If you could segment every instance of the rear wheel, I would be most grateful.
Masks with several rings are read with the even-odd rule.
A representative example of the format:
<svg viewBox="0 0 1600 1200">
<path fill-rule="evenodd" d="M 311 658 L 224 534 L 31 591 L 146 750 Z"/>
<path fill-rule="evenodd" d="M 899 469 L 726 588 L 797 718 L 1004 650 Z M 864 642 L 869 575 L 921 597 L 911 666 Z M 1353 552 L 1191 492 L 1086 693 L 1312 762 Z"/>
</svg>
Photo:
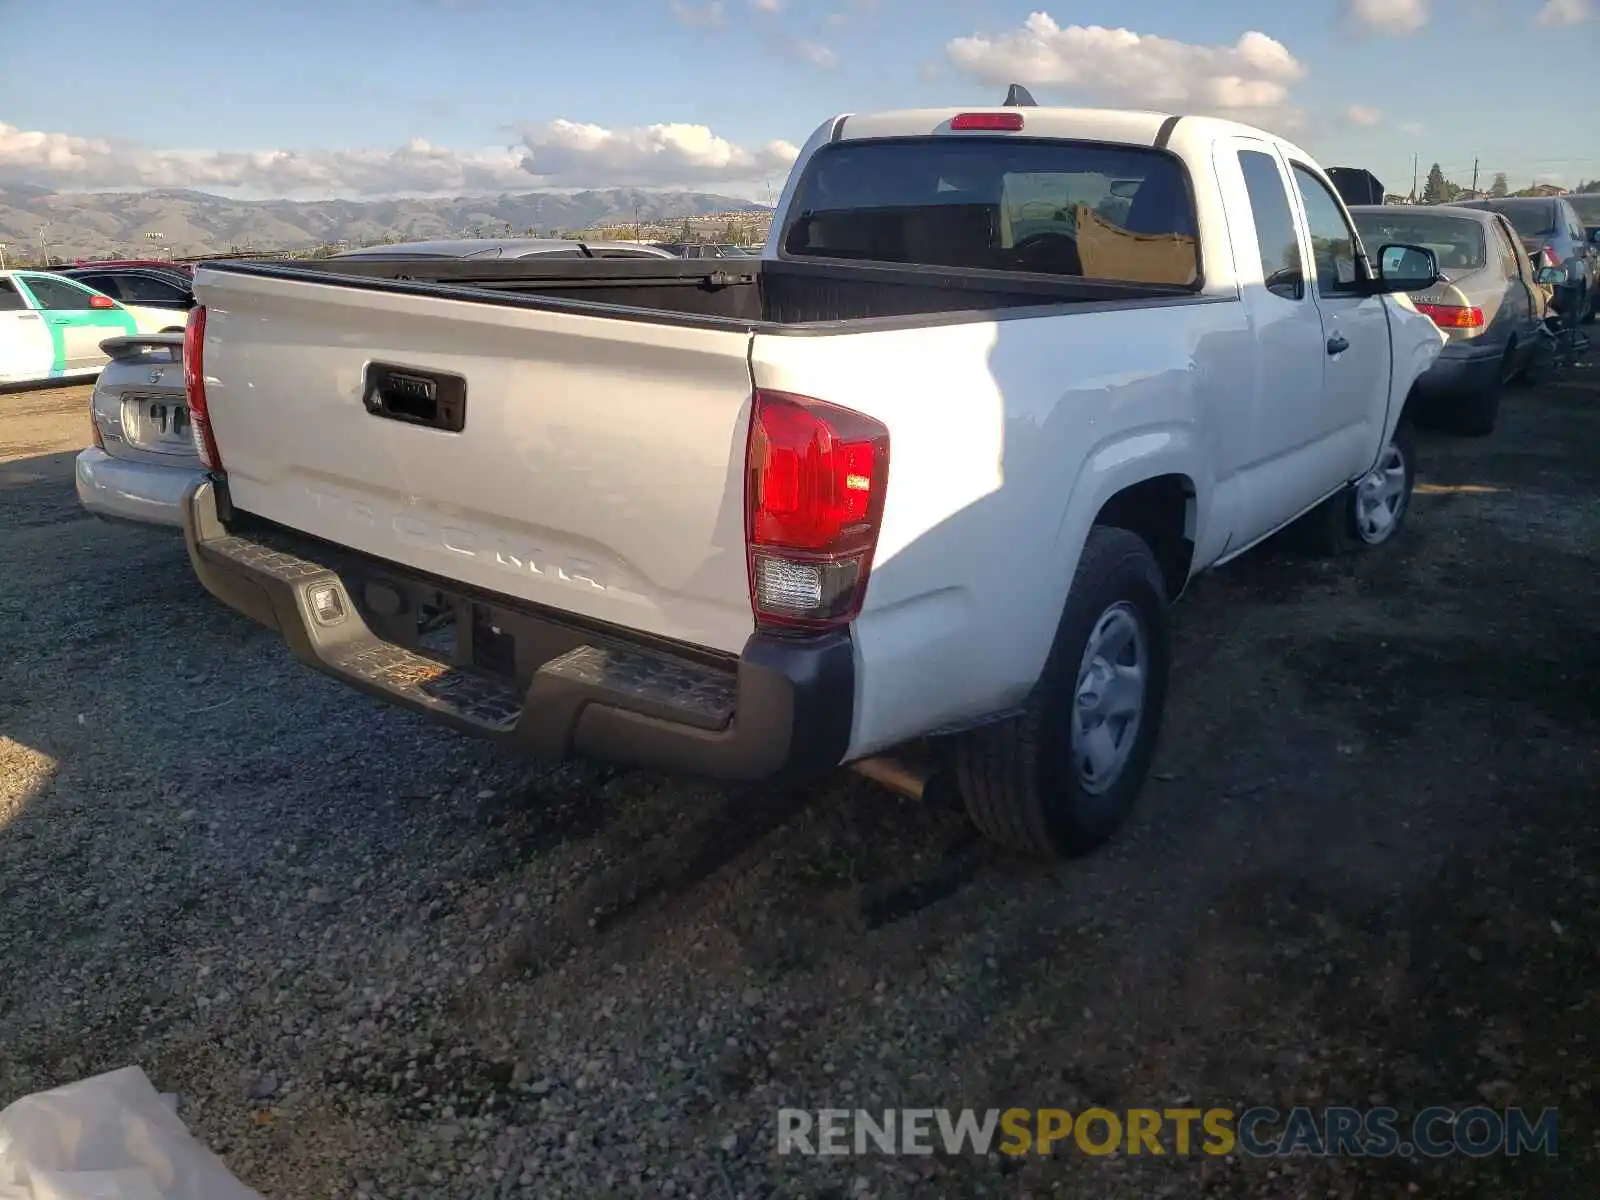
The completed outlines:
<svg viewBox="0 0 1600 1200">
<path fill-rule="evenodd" d="M 970 818 L 984 835 L 1013 848 L 1042 855 L 1069 856 L 1089 852 L 1109 838 L 1128 814 L 1147 776 L 1159 731 L 1168 680 L 1169 656 L 1164 583 L 1154 555 L 1145 540 L 1126 530 L 1096 526 L 1086 542 L 1043 675 L 1017 716 L 957 737 L 954 750 L 956 780 Z"/>
</svg>

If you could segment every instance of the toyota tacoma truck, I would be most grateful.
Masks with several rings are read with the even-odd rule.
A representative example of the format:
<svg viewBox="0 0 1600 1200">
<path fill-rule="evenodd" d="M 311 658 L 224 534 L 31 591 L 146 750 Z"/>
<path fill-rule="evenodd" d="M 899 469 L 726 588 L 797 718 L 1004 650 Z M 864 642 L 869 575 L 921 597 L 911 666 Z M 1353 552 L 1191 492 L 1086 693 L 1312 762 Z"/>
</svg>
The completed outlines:
<svg viewBox="0 0 1600 1200">
<path fill-rule="evenodd" d="M 1027 852 L 1080 854 L 1112 834 L 1144 782 L 1158 735 L 1169 672 L 1167 609 L 1191 580 L 1297 521 L 1327 550 L 1389 544 L 1406 517 L 1415 470 L 1404 405 L 1443 339 L 1402 295 L 1437 279 L 1437 260 L 1425 247 L 1364 247 L 1326 173 L 1299 147 L 1251 127 L 1201 117 L 1042 107 L 1022 101 L 992 108 L 841 115 L 818 127 L 797 156 L 760 259 L 609 262 L 349 260 L 202 264 L 184 354 L 191 426 L 210 475 L 187 491 L 182 519 L 193 568 L 211 594 L 279 634 L 304 663 L 446 724 L 538 757 L 576 754 L 736 781 L 805 777 L 849 764 L 896 786 L 959 798 L 983 833 Z"/>
</svg>

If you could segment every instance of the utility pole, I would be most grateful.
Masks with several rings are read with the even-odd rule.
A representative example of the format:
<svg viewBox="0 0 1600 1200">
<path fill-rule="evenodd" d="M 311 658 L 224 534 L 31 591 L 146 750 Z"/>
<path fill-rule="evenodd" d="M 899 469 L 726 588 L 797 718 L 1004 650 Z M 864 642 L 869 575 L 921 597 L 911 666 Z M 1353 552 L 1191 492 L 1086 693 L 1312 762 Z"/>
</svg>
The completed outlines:
<svg viewBox="0 0 1600 1200">
<path fill-rule="evenodd" d="M 1413 187 L 1411 193 L 1414 204 L 1419 199 L 1418 184 L 1419 154 L 1414 151 L 1413 178 Z"/>
<path fill-rule="evenodd" d="M 1479 160 L 1475 157 L 1473 170 L 1471 190 L 1475 195 L 1478 189 Z"/>
</svg>

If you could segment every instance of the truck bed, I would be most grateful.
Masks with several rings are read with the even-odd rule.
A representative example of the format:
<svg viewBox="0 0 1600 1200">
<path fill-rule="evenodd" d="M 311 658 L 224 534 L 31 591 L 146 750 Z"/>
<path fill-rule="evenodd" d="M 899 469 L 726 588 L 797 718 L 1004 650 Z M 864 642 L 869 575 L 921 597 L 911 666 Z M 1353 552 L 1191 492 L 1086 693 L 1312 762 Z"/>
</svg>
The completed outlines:
<svg viewBox="0 0 1600 1200">
<path fill-rule="evenodd" d="M 210 270 L 430 296 L 692 325 L 762 327 L 764 332 L 781 332 L 788 327 L 856 322 L 891 323 L 911 318 L 979 319 L 1001 309 L 1077 306 L 1116 307 L 1193 296 L 1188 288 L 932 267 L 770 260 L 459 260 L 395 256 L 279 262 L 215 262 L 202 265 Z"/>
<path fill-rule="evenodd" d="M 682 260 L 472 261 L 399 258 L 201 264 L 195 294 L 209 314 L 196 367 L 204 376 L 209 418 L 234 510 L 411 571 L 683 646 L 736 656 L 753 632 L 744 501 L 752 395 L 756 387 L 833 397 L 844 385 L 828 376 L 893 378 L 937 349 L 974 395 L 994 386 L 987 360 L 996 316 L 1100 315 L 1114 321 L 1123 309 L 1210 303 L 1181 289 L 973 271 L 828 262 Z"/>
</svg>

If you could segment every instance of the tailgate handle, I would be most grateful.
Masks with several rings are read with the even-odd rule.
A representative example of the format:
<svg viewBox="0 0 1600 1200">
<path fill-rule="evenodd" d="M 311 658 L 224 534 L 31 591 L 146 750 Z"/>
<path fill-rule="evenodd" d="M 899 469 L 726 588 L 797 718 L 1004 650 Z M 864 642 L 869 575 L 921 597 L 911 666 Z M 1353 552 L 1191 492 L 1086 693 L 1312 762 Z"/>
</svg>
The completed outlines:
<svg viewBox="0 0 1600 1200">
<path fill-rule="evenodd" d="M 363 405 L 374 416 L 451 432 L 461 432 L 465 421 L 466 381 L 461 375 L 373 362 L 367 364 L 364 372 Z"/>
</svg>

